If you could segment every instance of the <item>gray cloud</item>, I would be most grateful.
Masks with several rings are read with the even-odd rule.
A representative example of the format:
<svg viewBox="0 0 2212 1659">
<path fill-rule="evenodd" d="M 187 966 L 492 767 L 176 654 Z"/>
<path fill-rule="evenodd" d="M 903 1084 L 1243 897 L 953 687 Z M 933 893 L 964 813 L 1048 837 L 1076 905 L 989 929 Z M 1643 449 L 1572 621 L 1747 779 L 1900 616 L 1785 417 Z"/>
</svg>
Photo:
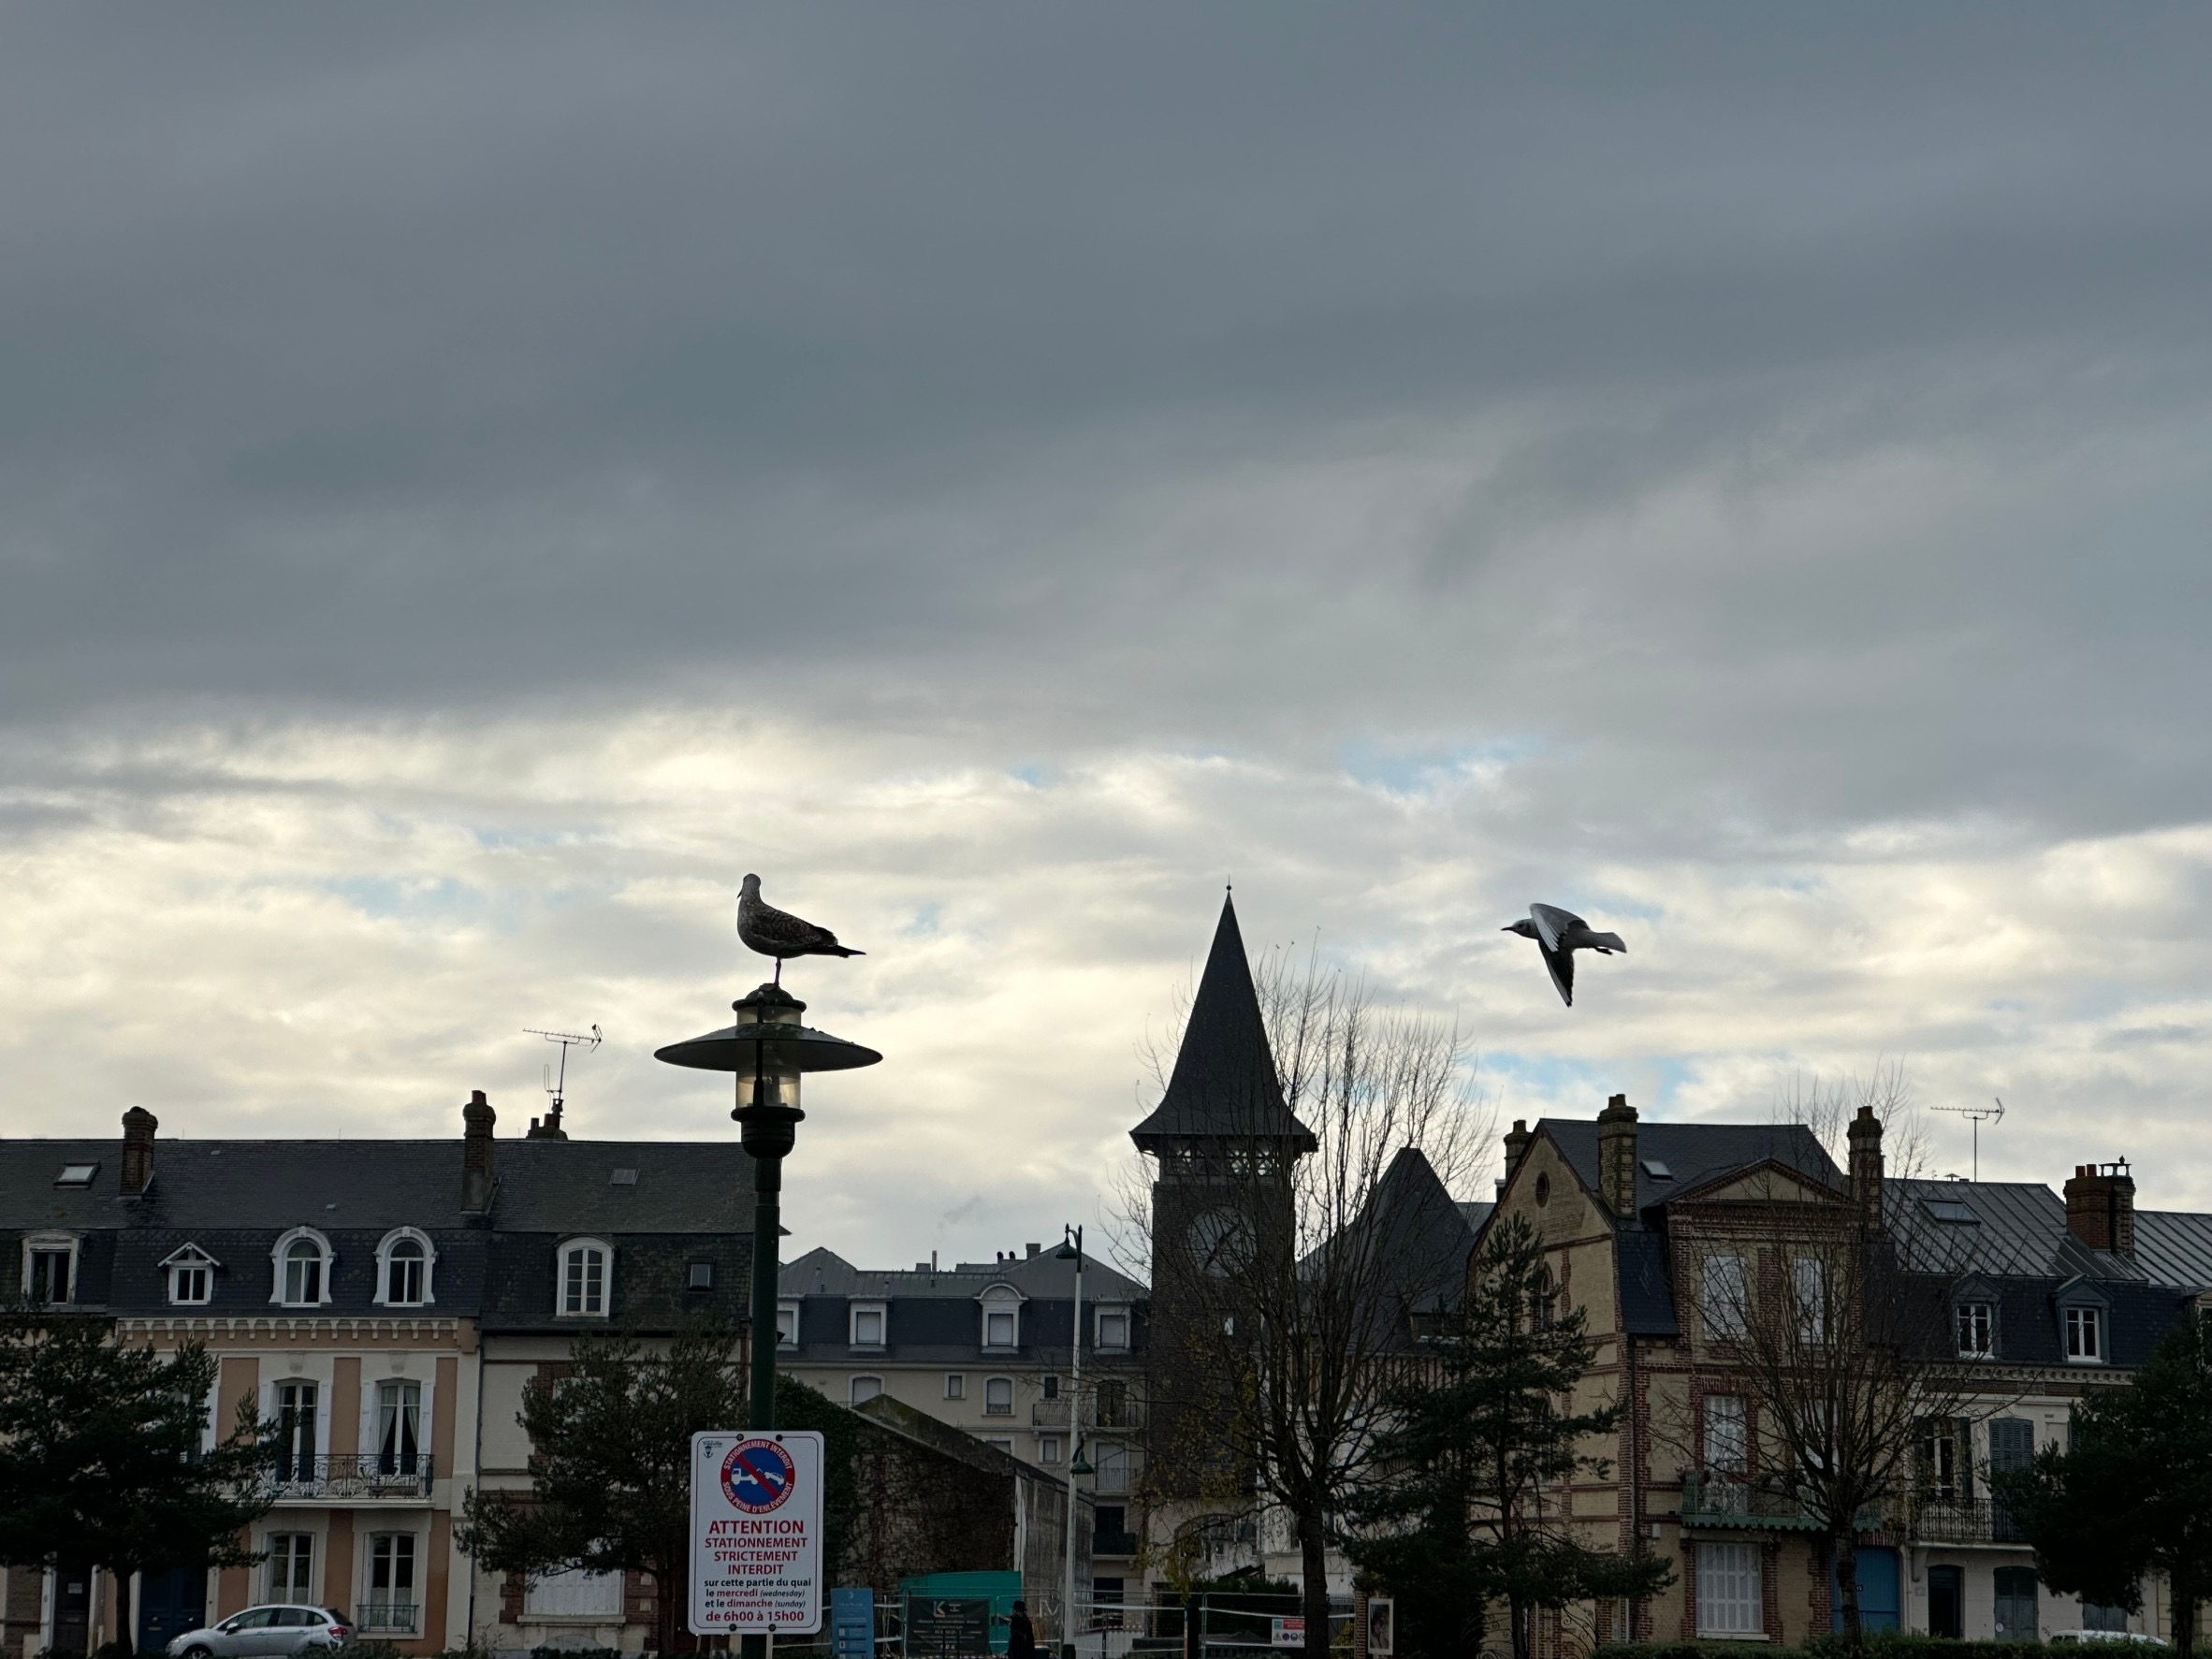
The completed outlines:
<svg viewBox="0 0 2212 1659">
<path fill-rule="evenodd" d="M 959 877 L 982 845 L 1014 867 L 1123 871 L 1143 896 L 1098 910 L 1101 953 L 1158 966 L 1174 868 L 1227 862 L 1298 892 L 1387 893 L 1375 912 L 1296 910 L 1424 995 L 1482 982 L 1475 923 L 1537 892 L 1652 905 L 1661 872 L 1729 906 L 1786 889 L 1838 967 L 1699 968 L 1701 988 L 1802 1009 L 1829 1060 L 1903 1041 L 2001 1055 L 1986 1010 L 1953 1005 L 1848 1018 L 1886 904 L 1974 884 L 1995 907 L 2034 906 L 2049 861 L 2212 820 L 2205 668 L 2212 363 L 2200 319 L 2212 226 L 2202 9 L 1550 7 L 1545 12 L 986 7 L 180 12 L 14 11 L 0 30 L 0 867 L 71 884 L 120 845 L 252 864 L 234 823 L 455 811 L 400 749 L 499 778 L 496 834 L 543 839 L 543 880 L 604 895 L 639 877 L 718 887 L 730 859 L 819 859 L 817 830 L 753 822 L 675 853 L 641 828 L 662 756 L 785 730 L 823 747 L 818 787 L 866 793 L 903 779 L 990 779 L 988 814 L 844 837 L 869 871 Z M 2096 1073 L 2149 1099 L 2196 1048 L 2178 958 L 2047 1060 L 2080 1089 L 2084 1052 L 2172 1070 Z M 333 952 L 391 873 L 348 827 L 342 867 L 284 878 Z M 1713 1110 L 1787 1034 L 1714 1038 L 1675 1002 L 1636 1052 L 1697 1054 Z M 541 921 L 546 949 L 643 974 L 662 943 L 586 907 Z M 466 906 L 376 921 L 374 951 L 468 953 L 439 930 L 491 924 Z M 555 788 L 523 732 L 593 752 L 619 788 Z M 265 1103 L 303 1085 L 274 1058 L 204 1085 Z M 2130 924 L 2185 935 L 2201 912 L 2203 875 L 2168 880 L 2175 903 Z M 409 880 L 455 881 L 477 854 L 411 847 Z M 1449 891 L 1454 939 L 1432 939 L 1420 895 Z M 2093 904 L 2035 924 L 2046 941 L 2096 924 Z M 918 880 L 901 918 L 942 900 Z"/>
</svg>

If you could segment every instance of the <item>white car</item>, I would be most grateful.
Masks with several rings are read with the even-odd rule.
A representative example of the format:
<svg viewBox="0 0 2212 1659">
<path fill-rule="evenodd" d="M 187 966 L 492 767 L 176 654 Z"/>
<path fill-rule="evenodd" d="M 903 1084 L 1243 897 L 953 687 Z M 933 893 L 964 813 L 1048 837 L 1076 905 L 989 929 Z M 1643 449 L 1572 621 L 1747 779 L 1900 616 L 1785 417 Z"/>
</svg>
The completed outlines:
<svg viewBox="0 0 2212 1659">
<path fill-rule="evenodd" d="M 2104 1642 L 2147 1645 L 2163 1648 L 2171 1646 L 2165 1639 L 2140 1632 L 2084 1629 L 2076 1631 L 2053 1631 L 2046 1639 L 2053 1644 Z"/>
<path fill-rule="evenodd" d="M 167 1652 L 174 1659 L 228 1659 L 232 1656 L 294 1654 L 309 1649 L 341 1647 L 352 1638 L 352 1623 L 332 1610 L 303 1605 L 270 1604 L 246 1608 L 211 1626 L 182 1634 L 167 1643 Z"/>
</svg>

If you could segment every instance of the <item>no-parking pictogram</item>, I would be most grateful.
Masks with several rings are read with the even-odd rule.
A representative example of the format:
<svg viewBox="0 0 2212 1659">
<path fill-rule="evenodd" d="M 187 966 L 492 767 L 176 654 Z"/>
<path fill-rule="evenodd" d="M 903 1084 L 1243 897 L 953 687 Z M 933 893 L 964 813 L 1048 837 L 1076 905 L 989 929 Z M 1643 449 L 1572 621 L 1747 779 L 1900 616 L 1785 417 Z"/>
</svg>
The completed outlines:
<svg viewBox="0 0 2212 1659">
<path fill-rule="evenodd" d="M 764 1514 L 779 1508 L 793 1492 L 795 1477 L 794 1462 L 781 1445 L 768 1438 L 747 1439 L 730 1449 L 721 1463 L 720 1479 L 725 1494 L 734 1506 L 749 1514 Z"/>
</svg>

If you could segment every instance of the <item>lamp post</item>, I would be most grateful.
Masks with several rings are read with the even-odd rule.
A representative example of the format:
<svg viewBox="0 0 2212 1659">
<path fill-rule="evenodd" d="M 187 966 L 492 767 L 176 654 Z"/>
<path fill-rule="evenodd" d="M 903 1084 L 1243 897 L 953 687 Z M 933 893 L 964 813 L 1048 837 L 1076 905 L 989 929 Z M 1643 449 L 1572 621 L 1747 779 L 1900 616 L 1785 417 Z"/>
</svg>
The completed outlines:
<svg viewBox="0 0 2212 1659">
<path fill-rule="evenodd" d="M 1070 1460 L 1068 1477 L 1065 1581 L 1062 1613 L 1063 1647 L 1066 1659 L 1074 1659 L 1077 1626 L 1075 1590 L 1076 1578 L 1077 1475 L 1089 1470 L 1087 1464 L 1078 1471 L 1082 1409 L 1081 1369 L 1084 1254 L 1082 1227 L 1064 1227 L 1064 1240 L 1055 1254 L 1057 1259 L 1072 1260 L 1074 1267 L 1073 1312 L 1071 1336 Z"/>
<path fill-rule="evenodd" d="M 805 1072 L 857 1069 L 880 1062 L 880 1053 L 798 1024 L 807 1005 L 773 982 L 734 1003 L 734 1026 L 656 1050 L 656 1059 L 686 1068 L 733 1072 L 736 1102 L 731 1115 L 741 1126 L 741 1145 L 754 1160 L 755 1202 L 750 1306 L 749 1428 L 756 1433 L 774 1430 L 782 1159 L 793 1149 L 797 1124 L 806 1116 L 799 1104 L 801 1078 Z M 745 1659 L 766 1659 L 766 1636 L 749 1634 L 743 1637 Z"/>
</svg>

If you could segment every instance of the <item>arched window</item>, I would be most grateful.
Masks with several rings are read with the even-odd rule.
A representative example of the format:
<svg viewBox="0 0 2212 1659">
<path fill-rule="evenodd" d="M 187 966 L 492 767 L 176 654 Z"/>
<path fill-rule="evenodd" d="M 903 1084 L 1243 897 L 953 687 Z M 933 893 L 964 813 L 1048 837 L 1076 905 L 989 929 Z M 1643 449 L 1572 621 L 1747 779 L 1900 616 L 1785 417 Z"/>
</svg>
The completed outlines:
<svg viewBox="0 0 2212 1659">
<path fill-rule="evenodd" d="M 400 1228 L 386 1235 L 378 1247 L 377 1290 L 374 1299 L 380 1304 L 394 1306 L 421 1306 L 434 1302 L 431 1281 L 436 1251 L 428 1237 L 413 1228 Z"/>
<path fill-rule="evenodd" d="M 856 1375 L 850 1378 L 849 1389 L 850 1404 L 857 1405 L 882 1394 L 882 1379 L 878 1375 Z"/>
<path fill-rule="evenodd" d="M 577 1239 L 567 1242 L 560 1247 L 556 1307 L 560 1317 L 604 1317 L 608 1315 L 613 1251 L 605 1242 L 595 1239 Z"/>
<path fill-rule="evenodd" d="M 984 1413 L 991 1416 L 1011 1416 L 1013 1408 L 1013 1380 L 1010 1377 L 999 1376 L 987 1378 L 984 1387 Z"/>
<path fill-rule="evenodd" d="M 1020 1290 L 1002 1283 L 990 1286 L 978 1297 L 982 1314 L 982 1346 L 987 1349 L 1014 1349 L 1020 1345 L 1020 1312 L 1024 1299 Z"/>
<path fill-rule="evenodd" d="M 331 1245 L 324 1236 L 311 1228 L 299 1227 L 280 1237 L 273 1250 L 274 1280 L 271 1302 L 289 1306 L 313 1306 L 327 1304 L 330 1300 Z"/>
</svg>

